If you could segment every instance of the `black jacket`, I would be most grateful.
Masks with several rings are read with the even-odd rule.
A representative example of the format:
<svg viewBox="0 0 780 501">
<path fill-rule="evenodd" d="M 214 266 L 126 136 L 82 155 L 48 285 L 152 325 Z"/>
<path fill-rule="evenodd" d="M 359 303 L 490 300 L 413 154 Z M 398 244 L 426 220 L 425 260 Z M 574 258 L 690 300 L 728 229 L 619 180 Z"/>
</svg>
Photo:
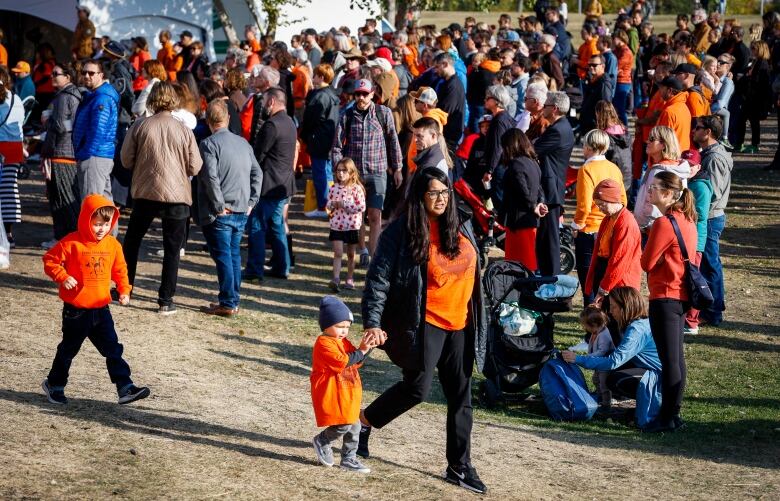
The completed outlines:
<svg viewBox="0 0 780 501">
<path fill-rule="evenodd" d="M 541 169 L 541 181 L 540 200 L 549 205 L 563 205 L 564 197 L 566 174 L 574 144 L 574 137 L 572 128 L 567 118 L 563 117 L 550 125 L 533 145 L 538 156 Z"/>
<path fill-rule="evenodd" d="M 443 128 L 443 134 L 448 145 L 457 145 L 464 131 L 464 126 L 466 99 L 465 91 L 457 75 L 453 74 L 449 79 L 442 81 L 437 91 L 438 97 L 438 102 L 437 107 L 444 111 L 448 114 L 446 125 Z"/>
<path fill-rule="evenodd" d="M 584 133 L 595 128 L 595 109 L 598 101 L 603 100 L 608 102 L 612 102 L 612 94 L 614 90 L 612 86 L 612 82 L 607 78 L 606 74 L 594 82 L 584 84 L 582 105 L 580 111 L 580 130 Z"/>
<path fill-rule="evenodd" d="M 287 101 L 286 108 L 287 113 L 290 117 L 294 117 L 294 100 L 292 88 L 293 82 L 297 76 L 288 69 L 284 68 L 279 69 L 280 79 L 278 86 L 281 89 L 285 91 Z"/>
<path fill-rule="evenodd" d="M 519 157 L 512 160 L 507 167 L 503 180 L 503 194 L 505 217 L 505 226 L 512 230 L 516 230 L 524 228 L 533 228 L 538 226 L 539 220 L 534 211 L 536 205 L 541 182 L 541 171 L 538 163 L 533 159 L 526 157 Z"/>
<path fill-rule="evenodd" d="M 387 226 L 381 234 L 377 249 L 367 274 L 361 305 L 364 329 L 379 327 L 387 332 L 389 338 L 382 347 L 394 363 L 403 369 L 419 370 L 422 364 L 422 335 L 425 326 L 427 263 L 418 264 L 414 262 L 408 243 L 409 239 L 405 215 L 402 215 Z M 468 322 L 464 332 L 467 337 L 467 347 L 473 343 L 476 366 L 481 372 L 485 359 L 488 322 L 480 274 L 481 267 L 477 266 L 477 274 L 469 307 Z M 460 231 L 474 246 L 477 256 L 481 259 L 476 240 L 468 215 L 460 212 L 461 220 Z"/>
<path fill-rule="evenodd" d="M 626 129 L 623 134 L 608 134 L 610 141 L 609 147 L 605 155 L 606 159 L 617 165 L 620 169 L 623 176 L 624 186 L 628 192 L 632 181 L 632 147 L 633 141 L 630 132 Z"/>
<path fill-rule="evenodd" d="M 484 103 L 486 92 L 488 87 L 491 86 L 496 74 L 482 67 L 472 70 L 467 76 L 467 87 L 466 91 L 467 95 L 467 104 L 474 106 L 482 106 Z"/>
<path fill-rule="evenodd" d="M 81 100 L 81 94 L 78 88 L 73 84 L 70 84 L 58 91 L 52 102 L 52 113 L 46 124 L 46 137 L 41 152 L 44 157 L 53 158 L 75 158 L 72 140 L 72 129 L 76 110 Z"/>
<path fill-rule="evenodd" d="M 312 156 L 318 158 L 329 158 L 329 153 L 332 146 L 339 115 L 339 98 L 335 90 L 331 86 L 327 86 L 313 91 L 307 96 L 300 133 L 301 140 L 306 144 L 308 153 Z"/>
<path fill-rule="evenodd" d="M 486 136 L 485 147 L 486 171 L 492 173 L 499 164 L 503 151 L 501 144 L 501 139 L 504 133 L 516 126 L 516 122 L 512 116 L 505 110 L 500 113 L 493 116 Z"/>
<path fill-rule="evenodd" d="M 254 146 L 254 152 L 257 160 L 263 172 L 263 179 L 261 197 L 276 200 L 292 196 L 295 190 L 294 169 L 294 160 L 296 149 L 297 132 L 293 121 L 286 113 L 278 112 L 265 121 L 258 134 Z"/>
</svg>

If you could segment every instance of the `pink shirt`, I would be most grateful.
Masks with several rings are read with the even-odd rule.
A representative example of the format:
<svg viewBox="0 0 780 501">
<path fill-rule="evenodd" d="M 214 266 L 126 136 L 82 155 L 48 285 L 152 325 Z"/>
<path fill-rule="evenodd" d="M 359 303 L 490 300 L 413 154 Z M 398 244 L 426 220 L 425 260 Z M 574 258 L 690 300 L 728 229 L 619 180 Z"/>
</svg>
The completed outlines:
<svg viewBox="0 0 780 501">
<path fill-rule="evenodd" d="M 362 225 L 363 217 L 363 213 L 366 209 L 365 194 L 361 186 L 357 184 L 346 186 L 335 184 L 329 190 L 326 208 L 331 211 L 331 215 L 329 224 L 331 230 L 342 231 L 358 230 Z M 342 207 L 337 209 L 333 206 L 336 201 L 342 201 Z"/>
</svg>

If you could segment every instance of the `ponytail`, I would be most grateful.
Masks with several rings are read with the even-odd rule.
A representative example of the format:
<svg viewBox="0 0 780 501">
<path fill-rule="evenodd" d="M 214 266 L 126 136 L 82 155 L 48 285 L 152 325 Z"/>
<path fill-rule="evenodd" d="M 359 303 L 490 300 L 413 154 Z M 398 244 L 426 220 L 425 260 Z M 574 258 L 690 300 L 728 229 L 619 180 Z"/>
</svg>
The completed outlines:
<svg viewBox="0 0 780 501">
<path fill-rule="evenodd" d="M 683 180 L 676 174 L 669 171 L 663 171 L 656 173 L 655 177 L 659 182 L 660 188 L 674 194 L 676 201 L 668 208 L 671 210 L 682 212 L 688 220 L 695 223 L 697 220 L 697 215 L 695 207 L 695 198 L 691 190 L 683 186 Z"/>
<path fill-rule="evenodd" d="M 683 188 L 680 195 L 679 199 L 672 205 L 671 209 L 682 212 L 689 221 L 696 223 L 697 221 L 697 214 L 695 206 L 695 197 L 689 188 Z"/>
</svg>

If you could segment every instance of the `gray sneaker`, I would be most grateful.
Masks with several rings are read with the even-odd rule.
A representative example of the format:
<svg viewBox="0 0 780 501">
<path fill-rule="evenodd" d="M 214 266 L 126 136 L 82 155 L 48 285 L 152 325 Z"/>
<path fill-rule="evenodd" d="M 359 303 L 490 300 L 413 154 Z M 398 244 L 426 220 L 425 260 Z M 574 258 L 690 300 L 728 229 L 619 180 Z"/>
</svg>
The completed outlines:
<svg viewBox="0 0 780 501">
<path fill-rule="evenodd" d="M 330 467 L 334 465 L 334 459 L 332 449 L 330 444 L 324 445 L 320 443 L 319 434 L 314 437 L 312 441 L 315 452 L 317 459 L 321 464 L 325 466 Z"/>
<path fill-rule="evenodd" d="M 359 266 L 363 268 L 368 268 L 371 259 L 367 249 L 363 249 L 363 251 L 360 251 L 359 256 Z"/>
<path fill-rule="evenodd" d="M 345 457 L 347 458 L 342 458 L 340 466 L 344 469 L 357 472 L 366 474 L 371 472 L 370 468 L 366 467 L 362 462 L 355 457 Z"/>
</svg>

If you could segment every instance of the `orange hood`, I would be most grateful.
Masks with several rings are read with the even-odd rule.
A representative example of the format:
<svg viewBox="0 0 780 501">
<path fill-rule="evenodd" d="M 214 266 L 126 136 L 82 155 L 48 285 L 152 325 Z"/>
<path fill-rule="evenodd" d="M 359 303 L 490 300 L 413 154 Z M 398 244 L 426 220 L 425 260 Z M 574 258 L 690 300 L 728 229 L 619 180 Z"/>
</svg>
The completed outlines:
<svg viewBox="0 0 780 501">
<path fill-rule="evenodd" d="M 500 61 L 486 60 L 484 62 L 480 64 L 480 67 L 486 70 L 491 72 L 496 73 L 501 70 L 501 65 Z"/>
<path fill-rule="evenodd" d="M 78 220 L 78 232 L 83 242 L 98 242 L 91 227 L 91 219 L 93 214 L 100 208 L 109 206 L 114 208 L 114 214 L 112 218 L 110 232 L 114 229 L 117 224 L 119 217 L 119 212 L 115 207 L 114 203 L 101 195 L 95 194 L 91 194 L 84 198 Z"/>
<path fill-rule="evenodd" d="M 447 124 L 448 115 L 449 114 L 438 108 L 433 108 L 426 113 L 424 116 L 432 118 L 439 122 L 442 128 Z"/>
</svg>

